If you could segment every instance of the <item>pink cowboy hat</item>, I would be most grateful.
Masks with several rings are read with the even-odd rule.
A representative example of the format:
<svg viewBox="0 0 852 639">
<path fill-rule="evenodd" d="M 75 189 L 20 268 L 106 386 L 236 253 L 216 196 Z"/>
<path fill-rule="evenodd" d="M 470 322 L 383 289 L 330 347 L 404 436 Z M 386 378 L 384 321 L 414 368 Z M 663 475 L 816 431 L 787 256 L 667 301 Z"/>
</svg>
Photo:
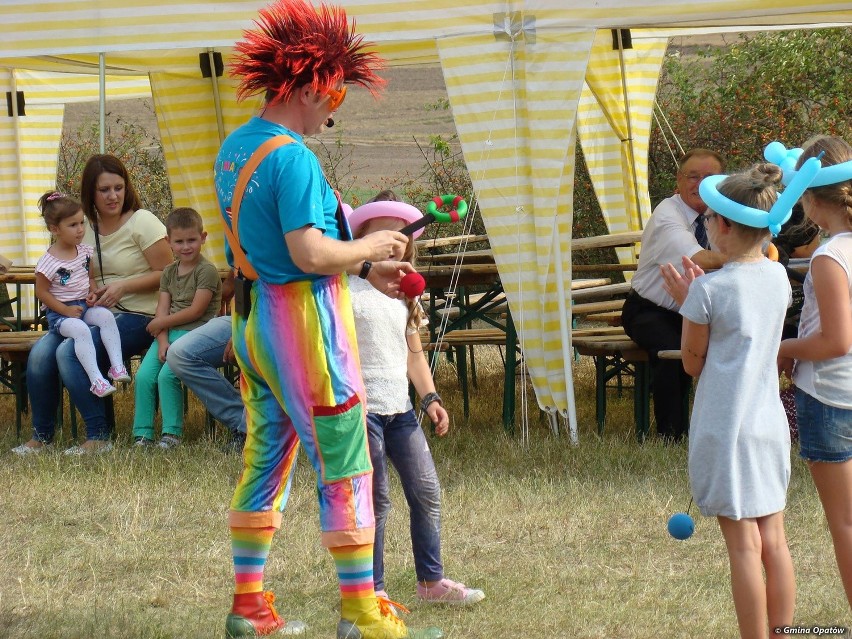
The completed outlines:
<svg viewBox="0 0 852 639">
<path fill-rule="evenodd" d="M 392 201 L 378 201 L 365 204 L 353 210 L 348 216 L 348 221 L 353 235 L 357 234 L 358 230 L 362 225 L 370 220 L 383 217 L 389 217 L 401 219 L 407 224 L 414 222 L 423 217 L 422 213 L 415 207 L 404 202 Z M 422 234 L 424 229 L 420 228 L 411 235 L 415 239 Z"/>
</svg>

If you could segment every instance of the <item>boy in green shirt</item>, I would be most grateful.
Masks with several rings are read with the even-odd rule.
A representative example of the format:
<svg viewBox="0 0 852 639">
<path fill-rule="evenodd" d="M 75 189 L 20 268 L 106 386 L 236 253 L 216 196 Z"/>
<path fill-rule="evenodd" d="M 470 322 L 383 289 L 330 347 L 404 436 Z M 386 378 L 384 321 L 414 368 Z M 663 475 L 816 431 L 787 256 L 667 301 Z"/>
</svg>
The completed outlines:
<svg viewBox="0 0 852 639">
<path fill-rule="evenodd" d="M 157 445 L 168 450 L 180 444 L 183 430 L 183 395 L 180 382 L 165 362 L 169 345 L 179 337 L 202 325 L 215 316 L 221 304 L 221 281 L 217 268 L 200 254 L 207 237 L 200 215 L 192 208 L 178 208 L 169 215 L 166 221 L 168 242 L 177 260 L 166 267 L 162 273 L 158 305 L 154 319 L 148 324 L 147 329 L 156 339 L 142 361 L 135 378 L 135 411 L 133 434 L 137 446 L 154 446 L 154 418 L 158 390 L 163 421 L 161 438 Z"/>
</svg>

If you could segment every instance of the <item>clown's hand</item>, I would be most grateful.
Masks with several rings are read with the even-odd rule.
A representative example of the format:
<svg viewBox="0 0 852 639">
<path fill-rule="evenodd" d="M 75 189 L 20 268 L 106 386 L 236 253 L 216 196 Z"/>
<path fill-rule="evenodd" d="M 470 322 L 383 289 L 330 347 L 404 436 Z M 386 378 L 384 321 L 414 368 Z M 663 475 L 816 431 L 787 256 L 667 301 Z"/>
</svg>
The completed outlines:
<svg viewBox="0 0 852 639">
<path fill-rule="evenodd" d="M 386 261 L 374 262 L 368 274 L 367 279 L 373 287 L 387 296 L 394 299 L 401 299 L 405 298 L 405 294 L 400 290 L 400 279 L 408 273 L 416 272 L 414 268 L 409 262 Z"/>
</svg>

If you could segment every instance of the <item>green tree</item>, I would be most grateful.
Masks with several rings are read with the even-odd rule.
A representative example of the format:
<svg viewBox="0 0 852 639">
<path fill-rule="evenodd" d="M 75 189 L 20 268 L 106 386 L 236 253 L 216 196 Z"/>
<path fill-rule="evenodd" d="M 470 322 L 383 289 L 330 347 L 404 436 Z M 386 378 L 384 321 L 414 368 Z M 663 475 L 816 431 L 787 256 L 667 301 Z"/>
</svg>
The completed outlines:
<svg viewBox="0 0 852 639">
<path fill-rule="evenodd" d="M 143 205 L 163 220 L 172 210 L 172 198 L 162 145 L 158 137 L 152 137 L 141 125 L 134 121 L 117 118 L 107 122 L 105 137 L 105 151 L 119 158 L 125 165 Z M 97 119 L 81 123 L 75 131 L 63 132 L 58 156 L 56 185 L 59 190 L 79 198 L 80 190 L 80 180 L 84 166 L 92 155 L 99 153 L 99 125 Z"/>
<path fill-rule="evenodd" d="M 436 195 L 452 194 L 463 197 L 471 207 L 468 214 L 471 224 L 469 232 L 475 235 L 485 235 L 486 231 L 474 194 L 472 182 L 464 160 L 457 134 L 445 139 L 442 135 L 432 135 L 429 139 L 429 146 L 424 148 L 419 142 L 418 146 L 424 158 L 424 168 L 420 175 L 406 182 L 403 186 L 405 199 L 420 210 L 425 211 L 428 204 Z M 457 225 L 445 227 L 439 226 L 430 231 L 430 236 L 441 236 L 458 235 L 460 231 Z"/>
<path fill-rule="evenodd" d="M 764 146 L 775 139 L 787 146 L 799 146 L 813 134 L 830 134 L 852 139 L 852 100 L 849 90 L 852 55 L 852 28 L 826 29 L 755 33 L 740 36 L 736 42 L 724 48 L 710 47 L 688 57 L 670 53 L 665 62 L 656 99 L 683 147 L 706 147 L 723 153 L 729 159 L 729 170 L 736 170 L 761 160 Z M 652 132 L 650 154 L 650 195 L 653 204 L 671 194 L 674 186 L 675 162 L 658 127 Z"/>
</svg>

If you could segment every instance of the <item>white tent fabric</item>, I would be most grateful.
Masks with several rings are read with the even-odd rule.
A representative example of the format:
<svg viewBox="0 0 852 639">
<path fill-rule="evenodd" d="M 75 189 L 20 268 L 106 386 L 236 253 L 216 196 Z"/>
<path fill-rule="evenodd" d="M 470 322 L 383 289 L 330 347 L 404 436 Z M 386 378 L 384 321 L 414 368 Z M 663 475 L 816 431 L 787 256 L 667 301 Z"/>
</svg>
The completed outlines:
<svg viewBox="0 0 852 639">
<path fill-rule="evenodd" d="M 490 240 L 521 344 L 542 407 L 569 407 L 567 384 L 570 379 L 570 356 L 562 351 L 566 334 L 570 334 L 570 290 L 557 288 L 555 272 L 570 273 L 570 242 L 572 215 L 574 136 L 574 115 L 583 85 L 584 71 L 595 34 L 594 30 L 538 33 L 535 48 L 523 46 L 524 33 L 498 40 L 491 33 L 476 37 L 441 38 L 438 42 L 447 88 L 467 165 L 477 193 Z"/>
<path fill-rule="evenodd" d="M 57 169 L 57 151 L 61 137 L 65 105 L 72 102 L 99 100 L 98 76 L 66 73 L 6 69 L 0 71 L 0 92 L 23 91 L 26 100 L 24 117 L 0 117 L 0 148 L 4 149 L 0 157 L 0 253 L 18 264 L 33 264 L 49 246 L 50 236 L 35 204 L 44 192 L 55 185 Z M 150 95 L 150 90 L 147 76 L 140 77 L 122 77 L 108 76 L 107 81 L 107 96 L 111 99 L 122 99 Z M 23 313 L 32 313 L 31 297 L 27 296 L 23 301 Z"/>
<path fill-rule="evenodd" d="M 656 88 L 668 41 L 661 37 L 643 38 L 639 32 L 633 36 L 632 48 L 620 52 L 613 48 L 610 32 L 598 31 L 585 77 L 585 83 L 577 115 L 578 134 L 589 173 L 608 228 L 611 233 L 641 229 L 651 212 L 648 194 L 648 147 Z M 635 261 L 634 249 L 623 248 L 616 251 L 622 261 Z"/>
<path fill-rule="evenodd" d="M 223 267 L 225 239 L 218 210 L 218 204 L 212 184 L 212 165 L 220 144 L 219 132 L 213 107 L 214 99 L 211 79 L 202 79 L 197 69 L 192 73 L 151 73 L 151 80 L 154 102 L 172 190 L 174 206 L 190 206 L 201 212 L 209 235 L 205 251 L 207 258 Z M 226 132 L 230 132 L 245 121 L 252 109 L 258 106 L 257 102 L 242 104 L 237 103 L 235 85 L 225 78 L 218 78 L 222 121 Z"/>
<path fill-rule="evenodd" d="M 664 0 L 604 0 L 573 7 L 561 0 L 515 0 L 506 2 L 414 0 L 405 3 L 369 0 L 346 0 L 341 3 L 368 39 L 393 63 L 441 61 L 457 128 L 516 323 L 540 406 L 571 417 L 572 402 L 568 318 L 574 144 L 577 126 L 611 230 L 634 229 L 648 216 L 646 158 L 654 80 L 662 54 L 662 38 L 686 31 L 708 31 L 736 26 L 852 24 L 852 2 L 803 0 L 702 0 L 679 4 Z M 210 172 L 219 134 L 212 105 L 211 80 L 199 78 L 197 56 L 212 47 L 226 54 L 266 1 L 174 0 L 116 3 L 105 0 L 7 0 L 0 5 L 0 68 L 97 67 L 97 53 L 104 51 L 111 68 L 150 72 L 177 200 L 208 212 L 213 199 Z M 624 52 L 627 94 L 617 86 L 615 58 L 605 42 L 611 28 L 633 29 L 634 49 Z M 244 118 L 251 105 L 234 106 L 229 89 L 222 91 L 227 132 Z M 21 140 L 0 129 L 2 144 L 18 145 Z M 624 105 L 629 104 L 631 132 L 627 132 Z"/>
</svg>

